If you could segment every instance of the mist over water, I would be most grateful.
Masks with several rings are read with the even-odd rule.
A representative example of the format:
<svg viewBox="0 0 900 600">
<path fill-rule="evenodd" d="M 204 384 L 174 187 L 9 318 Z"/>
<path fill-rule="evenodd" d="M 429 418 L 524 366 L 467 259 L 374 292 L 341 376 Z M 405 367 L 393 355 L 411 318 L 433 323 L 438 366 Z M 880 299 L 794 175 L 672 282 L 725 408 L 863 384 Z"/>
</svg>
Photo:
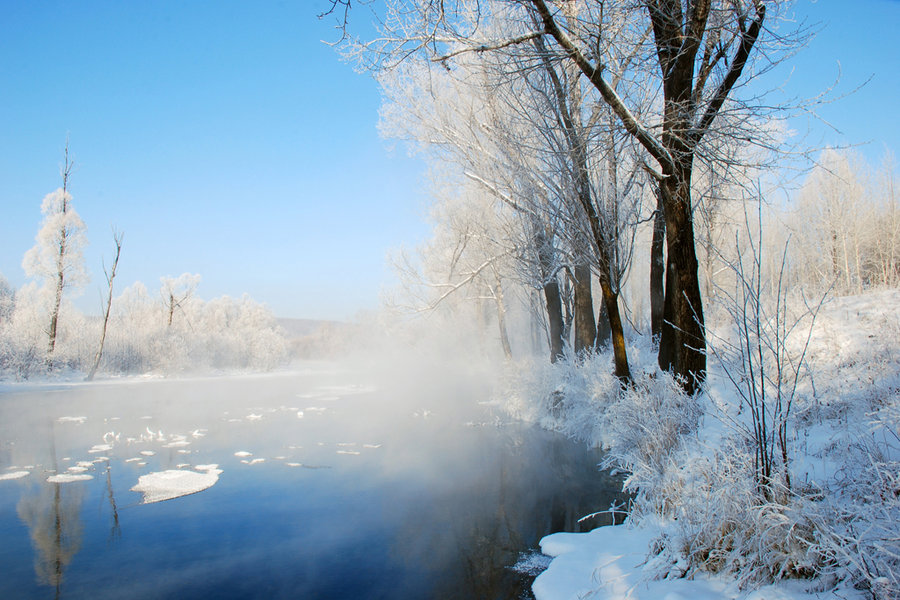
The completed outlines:
<svg viewBox="0 0 900 600">
<path fill-rule="evenodd" d="M 579 524 L 578 517 L 610 506 L 621 486 L 597 473 L 598 455 L 565 438 L 511 421 L 489 405 L 490 387 L 479 377 L 459 377 L 444 368 L 429 372 L 420 365 L 378 372 L 326 363 L 308 363 L 296 372 L 258 376 L 112 382 L 88 385 L 9 387 L 0 392 L 0 474 L 28 471 L 28 476 L 0 481 L 1 597 L 50 598 L 518 598 L 527 593 L 530 580 L 509 568 L 546 533 L 595 527 L 598 520 Z M 203 472 L 212 465 L 222 472 L 210 487 L 192 494 L 146 505 L 143 493 L 131 490 L 142 476 L 168 471 Z M 58 474 L 92 478 L 52 484 L 47 478 Z"/>
</svg>

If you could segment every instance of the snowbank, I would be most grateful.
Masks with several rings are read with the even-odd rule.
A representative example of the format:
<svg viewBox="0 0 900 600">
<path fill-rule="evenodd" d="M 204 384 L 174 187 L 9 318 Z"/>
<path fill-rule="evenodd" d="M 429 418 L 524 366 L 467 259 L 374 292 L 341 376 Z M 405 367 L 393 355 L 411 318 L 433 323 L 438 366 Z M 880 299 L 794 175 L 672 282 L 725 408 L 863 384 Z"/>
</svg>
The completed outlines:
<svg viewBox="0 0 900 600">
<path fill-rule="evenodd" d="M 140 477 L 137 484 L 130 490 L 145 494 L 141 503 L 146 504 L 164 501 L 200 492 L 212 486 L 218 481 L 218 477 L 222 472 L 216 464 L 210 465 L 198 465 L 198 471 L 176 470 L 149 473 Z"/>
<path fill-rule="evenodd" d="M 810 582 L 798 581 L 783 581 L 751 591 L 739 589 L 732 579 L 722 577 L 700 576 L 693 578 L 653 579 L 653 561 L 648 559 L 648 549 L 659 532 L 650 527 L 636 528 L 621 525 L 598 528 L 588 533 L 557 533 L 541 539 L 541 549 L 544 554 L 554 557 L 548 569 L 537 577 L 532 587 L 536 600 L 578 600 L 584 598 L 596 600 L 862 600 L 865 596 L 860 592 L 849 590 L 811 593 L 802 589 Z"/>
</svg>

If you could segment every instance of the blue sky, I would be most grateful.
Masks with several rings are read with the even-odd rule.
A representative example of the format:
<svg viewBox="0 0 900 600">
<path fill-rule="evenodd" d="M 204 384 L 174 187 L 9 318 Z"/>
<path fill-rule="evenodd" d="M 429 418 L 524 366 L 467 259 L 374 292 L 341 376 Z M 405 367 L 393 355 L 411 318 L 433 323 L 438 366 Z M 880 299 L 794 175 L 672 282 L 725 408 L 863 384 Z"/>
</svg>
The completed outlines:
<svg viewBox="0 0 900 600">
<path fill-rule="evenodd" d="M 76 304 L 88 312 L 98 312 L 103 283 L 101 259 L 111 257 L 113 225 L 126 235 L 116 289 L 140 280 L 153 292 L 161 277 L 189 271 L 203 276 L 198 293 L 202 298 L 248 293 L 283 317 L 349 319 L 360 309 L 377 308 L 379 288 L 391 276 L 384 259 L 391 248 L 413 244 L 427 236 L 423 165 L 377 136 L 377 113 L 380 101 L 376 84 L 344 63 L 322 39 L 335 39 L 334 21 L 315 18 L 328 5 L 325 0 L 296 2 L 65 2 L 6 2 L 0 32 L 0 270 L 15 288 L 26 282 L 20 263 L 39 226 L 41 198 L 60 185 L 59 171 L 66 134 L 77 165 L 70 185 L 75 207 L 87 223 L 90 246 L 85 256 L 93 278 Z M 898 0 L 798 0 L 798 15 L 826 26 L 809 49 L 796 56 L 789 86 L 798 95 L 810 95 L 831 84 L 842 64 L 842 90 L 848 91 L 874 74 L 874 79 L 855 95 L 820 111 L 843 135 L 824 130 L 817 136 L 830 143 L 871 143 L 863 149 L 870 160 L 879 160 L 885 146 L 900 152 L 900 127 L 895 109 L 900 93 L 900 55 L 893 37 L 900 20 Z M 355 9 L 354 26 L 366 26 L 370 13 Z"/>
</svg>

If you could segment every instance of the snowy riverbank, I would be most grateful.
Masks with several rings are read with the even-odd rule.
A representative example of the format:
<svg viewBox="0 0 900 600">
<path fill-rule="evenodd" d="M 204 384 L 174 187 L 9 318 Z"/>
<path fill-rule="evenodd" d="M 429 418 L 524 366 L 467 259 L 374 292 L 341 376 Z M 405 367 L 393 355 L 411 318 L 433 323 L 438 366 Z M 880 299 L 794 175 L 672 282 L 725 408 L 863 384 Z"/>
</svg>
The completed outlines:
<svg viewBox="0 0 900 600">
<path fill-rule="evenodd" d="M 780 485 L 762 493 L 755 477 L 753 435 L 747 402 L 725 371 L 723 353 L 711 356 L 707 394 L 690 400 L 680 396 L 653 370 L 653 352 L 637 347 L 632 351 L 641 370 L 635 392 L 614 393 L 606 356 L 598 356 L 582 367 L 532 365 L 512 372 L 503 402 L 515 415 L 608 449 L 611 465 L 628 471 L 626 487 L 637 493 L 629 525 L 599 529 L 587 534 L 554 534 L 543 539 L 541 551 L 554 558 L 532 587 L 537 600 L 592 598 L 599 600 L 639 599 L 843 600 L 861 598 L 893 599 L 900 588 L 900 548 L 896 525 L 900 520 L 900 306 L 900 290 L 888 290 L 829 300 L 817 315 L 806 350 L 807 363 L 797 370 L 797 385 L 786 398 L 792 403 L 784 427 L 789 469 Z M 807 340 L 808 317 L 783 346 L 796 356 Z"/>
</svg>

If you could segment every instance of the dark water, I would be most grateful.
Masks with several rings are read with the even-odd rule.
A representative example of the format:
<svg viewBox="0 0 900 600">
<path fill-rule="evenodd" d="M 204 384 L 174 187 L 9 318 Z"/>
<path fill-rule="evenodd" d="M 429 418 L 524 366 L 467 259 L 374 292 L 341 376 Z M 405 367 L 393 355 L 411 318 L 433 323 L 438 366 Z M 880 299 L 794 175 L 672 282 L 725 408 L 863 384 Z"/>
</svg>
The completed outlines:
<svg viewBox="0 0 900 600">
<path fill-rule="evenodd" d="M 0 598 L 468 598 L 527 598 L 531 579 L 509 568 L 548 532 L 588 530 L 602 521 L 579 524 L 577 518 L 611 505 L 621 484 L 597 474 L 598 455 L 579 444 L 536 428 L 510 422 L 477 401 L 485 400 L 486 390 L 458 383 L 382 381 L 375 388 L 361 376 L 321 366 L 296 375 L 19 388 L 7 385 L 0 394 L 0 475 L 27 468 L 27 477 L 0 482 Z M 188 469 L 215 462 L 222 471 L 216 484 L 198 493 L 152 504 L 142 504 L 142 495 L 131 490 L 142 474 L 169 469 Z M 80 463 L 91 480 L 49 484 L 46 478 Z"/>
</svg>

